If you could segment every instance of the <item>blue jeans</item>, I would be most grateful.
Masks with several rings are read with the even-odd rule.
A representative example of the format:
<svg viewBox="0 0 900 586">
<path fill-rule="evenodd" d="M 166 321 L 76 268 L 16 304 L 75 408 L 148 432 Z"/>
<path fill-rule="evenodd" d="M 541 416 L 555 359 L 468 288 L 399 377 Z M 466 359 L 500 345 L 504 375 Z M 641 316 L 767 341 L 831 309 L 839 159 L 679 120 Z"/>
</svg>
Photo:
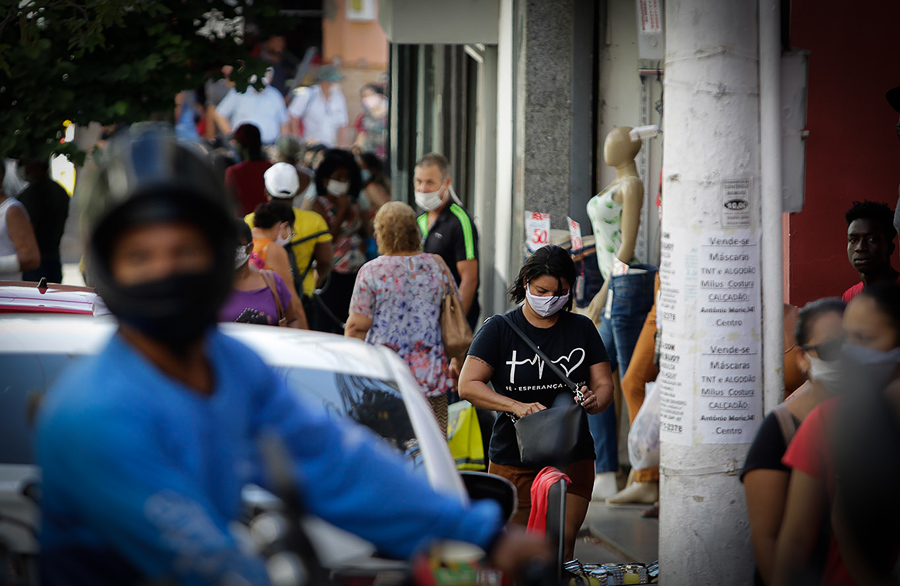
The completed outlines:
<svg viewBox="0 0 900 586">
<path fill-rule="evenodd" d="M 608 291 L 613 295 L 610 317 L 605 317 L 605 308 L 601 321 L 599 332 L 609 357 L 611 371 L 619 370 L 620 380 L 626 371 L 645 320 L 654 303 L 654 283 L 657 267 L 649 265 L 632 265 L 632 268 L 645 269 L 647 273 L 637 274 L 629 274 L 611 277 Z M 615 472 L 618 468 L 618 454 L 615 409 L 611 406 L 602 413 L 588 416 L 589 427 L 594 440 L 596 473 Z"/>
</svg>

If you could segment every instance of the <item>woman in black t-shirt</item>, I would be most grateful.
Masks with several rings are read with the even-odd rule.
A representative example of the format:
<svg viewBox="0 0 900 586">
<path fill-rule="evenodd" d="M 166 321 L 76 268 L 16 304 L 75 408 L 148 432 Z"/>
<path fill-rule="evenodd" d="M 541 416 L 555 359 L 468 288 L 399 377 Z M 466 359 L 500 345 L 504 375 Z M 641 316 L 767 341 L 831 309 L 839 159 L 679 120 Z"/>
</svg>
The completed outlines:
<svg viewBox="0 0 900 586">
<path fill-rule="evenodd" d="M 576 278 L 575 266 L 567 251 L 551 244 L 540 249 L 527 259 L 509 291 L 512 301 L 525 304 L 506 314 L 530 339 L 582 389 L 583 397 L 581 403 L 585 411 L 575 452 L 567 458 L 571 463 L 564 470 L 571 480 L 567 490 L 565 544 L 566 559 L 573 559 L 575 537 L 585 517 L 592 491 L 594 451 L 585 413 L 600 413 L 613 403 L 613 386 L 607 353 L 597 330 L 587 317 L 571 313 L 572 301 L 571 290 Z M 478 407 L 500 411 L 494 425 L 490 442 L 490 473 L 505 477 L 517 487 L 518 507 L 511 522 L 526 526 L 531 509 L 531 485 L 539 470 L 523 466 L 519 454 L 512 416 L 520 418 L 552 406 L 559 395 L 575 398 L 562 381 L 511 328 L 502 318 L 495 316 L 487 321 L 475 336 L 460 375 L 459 386 L 460 396 Z"/>
</svg>

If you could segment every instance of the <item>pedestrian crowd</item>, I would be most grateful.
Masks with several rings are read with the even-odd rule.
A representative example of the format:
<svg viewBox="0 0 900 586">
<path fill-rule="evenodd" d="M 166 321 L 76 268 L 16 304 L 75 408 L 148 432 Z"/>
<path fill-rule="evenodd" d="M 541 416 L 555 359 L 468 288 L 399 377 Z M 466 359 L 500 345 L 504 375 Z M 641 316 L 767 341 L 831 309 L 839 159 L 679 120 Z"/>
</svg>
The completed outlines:
<svg viewBox="0 0 900 586">
<path fill-rule="evenodd" d="M 182 374 L 187 384 L 209 394 L 214 385 L 209 373 L 243 364 L 261 381 L 272 381 L 261 365 L 239 359 L 242 351 L 218 334 L 203 334 L 204 319 L 329 332 L 389 347 L 408 365 L 442 430 L 447 431 L 449 403 L 463 398 L 489 417 L 487 471 L 507 479 L 518 489 L 513 524 L 532 525 L 536 511 L 546 509 L 546 495 L 538 494 L 544 464 L 555 464 L 568 481 L 563 539 L 566 559 L 574 558 L 574 545 L 591 501 L 655 505 L 645 514 L 658 515 L 659 467 L 635 467 L 627 483 L 619 475 L 614 389 L 619 379 L 630 419 L 633 423 L 658 372 L 656 305 L 660 284 L 657 268 L 641 262 L 635 249 L 643 190 L 634 162 L 640 148 L 623 126 L 608 135 L 603 155 L 617 177 L 588 203 L 603 283 L 587 308 L 575 307 L 578 273 L 572 252 L 551 243 L 527 256 L 507 292 L 515 309 L 498 316 L 482 316 L 479 301 L 479 243 L 477 226 L 455 191 L 449 159 L 438 153 L 424 154 L 415 165 L 412 180 L 417 208 L 394 200 L 383 138 L 388 106 L 382 87 L 370 83 L 362 88 L 363 111 L 352 148 L 339 148 L 338 130 L 349 124 L 339 71 L 330 65 L 321 67 L 312 86 L 284 93 L 288 79 L 278 65 L 283 45 L 271 38 L 263 50 L 272 63 L 260 89 L 207 86 L 203 92 L 182 92 L 176 100 L 175 124 L 179 153 L 210 180 L 193 195 L 208 197 L 210 186 L 218 186 L 234 212 L 187 197 L 181 203 L 161 193 L 107 214 L 95 227 L 90 246 L 104 264 L 89 268 L 85 282 L 96 283 L 125 328 L 83 376 L 98 382 L 105 364 L 129 365 L 140 362 L 128 344 L 151 356 L 154 342 L 178 353 L 198 352 L 198 364 L 212 365 L 206 374 Z M 846 211 L 848 259 L 861 281 L 841 294 L 796 308 L 785 306 L 786 330 L 785 379 L 786 399 L 763 420 L 742 470 L 759 585 L 896 583 L 900 574 L 900 507 L 869 476 L 895 477 L 900 437 L 900 274 L 891 262 L 896 247 L 893 209 L 881 202 L 861 201 Z M 62 280 L 59 247 L 68 212 L 68 194 L 50 179 L 47 164 L 23 162 L 29 185 L 16 199 L 0 192 L 0 280 Z M 126 252 L 180 241 L 187 251 L 204 239 L 231 246 L 224 258 L 205 259 L 212 269 L 190 273 L 195 279 L 229 277 L 196 315 L 151 326 L 142 320 L 135 291 L 144 280 Z M 270 418 L 288 437 L 304 427 L 340 437 L 341 432 L 285 405 L 278 393 L 249 405 L 239 418 Z M 448 297 L 462 311 L 472 340 L 467 353 L 453 354 L 444 339 Z M 573 407 L 571 439 L 557 429 L 530 437 L 521 421 L 557 413 L 560 400 Z M 468 526 L 491 525 L 476 541 L 486 545 L 500 538 L 491 512 L 439 501 Z M 52 405 L 42 442 L 58 441 L 73 423 Z M 530 459 L 525 445 L 551 442 L 558 453 L 548 460 Z M 50 510 L 52 537 L 65 534 L 67 510 Z M 167 392 L 163 375 L 141 370 L 146 388 Z M 356 455 L 390 468 L 396 464 L 363 449 Z M 228 570 L 248 577 L 260 569 L 233 562 Z M 206 340 L 218 352 L 208 355 L 184 342 Z M 401 480 L 412 493 L 436 499 L 426 488 Z M 72 562 L 68 550 L 57 558 L 59 572 Z M 359 501 L 374 505 L 381 493 L 371 490 Z M 240 382 L 216 392 L 241 396 Z M 62 481 L 50 466 L 49 481 L 59 491 Z M 460 537 L 459 528 L 446 526 L 437 532 Z M 168 138 L 143 136 L 159 149 Z M 227 464 L 210 453 L 202 455 L 214 466 Z M 160 233 L 150 239 L 142 230 L 146 224 Z M 190 291 L 166 282 L 187 299 Z M 108 156 L 135 156 L 125 148 Z M 279 408 L 297 421 L 275 417 Z M 143 193 L 132 184 L 125 197 Z M 451 515 L 434 513 L 441 524 Z"/>
</svg>

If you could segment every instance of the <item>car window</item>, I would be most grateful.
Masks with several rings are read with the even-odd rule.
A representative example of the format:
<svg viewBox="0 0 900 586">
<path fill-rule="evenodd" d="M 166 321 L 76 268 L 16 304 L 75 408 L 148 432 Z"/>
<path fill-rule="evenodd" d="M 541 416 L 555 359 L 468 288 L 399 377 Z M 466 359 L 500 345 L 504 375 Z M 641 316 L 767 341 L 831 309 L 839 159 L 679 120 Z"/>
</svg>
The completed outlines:
<svg viewBox="0 0 900 586">
<path fill-rule="evenodd" d="M 400 391 L 394 382 L 369 377 L 305 368 L 279 367 L 275 371 L 285 379 L 288 387 L 306 401 L 323 406 L 327 412 L 340 417 L 347 417 L 371 429 L 404 455 L 409 466 L 425 475 L 424 464 L 416 436 Z"/>
<path fill-rule="evenodd" d="M 409 467 L 425 475 L 424 463 L 410 419 L 401 395 L 395 383 L 367 377 L 306 368 L 276 367 L 275 371 L 299 397 L 315 405 L 322 405 L 326 411 L 340 417 L 348 417 L 371 429 L 404 455 Z M 34 464 L 32 425 L 28 421 L 29 402 L 46 392 L 64 368 L 80 357 L 75 355 L 10 353 L 0 355 L 0 464 Z"/>
<path fill-rule="evenodd" d="M 46 354 L 1 354 L 0 359 L 0 426 L 0 463 L 9 464 L 30 464 L 34 462 L 32 446 L 32 426 L 29 422 L 29 403 L 44 393 L 53 383 L 61 371 L 77 357 L 73 356 Z"/>
</svg>

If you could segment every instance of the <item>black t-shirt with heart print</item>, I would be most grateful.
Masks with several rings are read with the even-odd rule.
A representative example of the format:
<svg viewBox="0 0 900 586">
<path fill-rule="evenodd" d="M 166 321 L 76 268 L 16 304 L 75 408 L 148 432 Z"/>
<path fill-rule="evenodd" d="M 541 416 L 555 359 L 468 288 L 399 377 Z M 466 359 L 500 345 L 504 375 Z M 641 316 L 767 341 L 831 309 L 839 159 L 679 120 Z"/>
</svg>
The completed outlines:
<svg viewBox="0 0 900 586">
<path fill-rule="evenodd" d="M 524 403 L 538 402 L 550 408 L 558 395 L 572 396 L 571 391 L 551 369 L 547 368 L 525 341 L 521 339 L 499 315 L 488 319 L 476 334 L 468 353 L 483 360 L 493 368 L 491 384 L 495 392 Z M 608 355 L 597 330 L 589 318 L 566 311 L 561 312 L 557 323 L 549 328 L 538 328 L 530 324 L 523 315 L 522 308 L 518 307 L 506 314 L 542 351 L 548 358 L 561 367 L 571 380 L 580 386 L 588 384 L 590 366 L 608 361 Z M 514 425 L 510 417 L 501 412 L 494 425 L 490 445 L 490 460 L 498 464 L 521 466 Z M 582 420 L 582 427 L 573 460 L 594 459 L 594 449 L 585 413 Z"/>
</svg>

